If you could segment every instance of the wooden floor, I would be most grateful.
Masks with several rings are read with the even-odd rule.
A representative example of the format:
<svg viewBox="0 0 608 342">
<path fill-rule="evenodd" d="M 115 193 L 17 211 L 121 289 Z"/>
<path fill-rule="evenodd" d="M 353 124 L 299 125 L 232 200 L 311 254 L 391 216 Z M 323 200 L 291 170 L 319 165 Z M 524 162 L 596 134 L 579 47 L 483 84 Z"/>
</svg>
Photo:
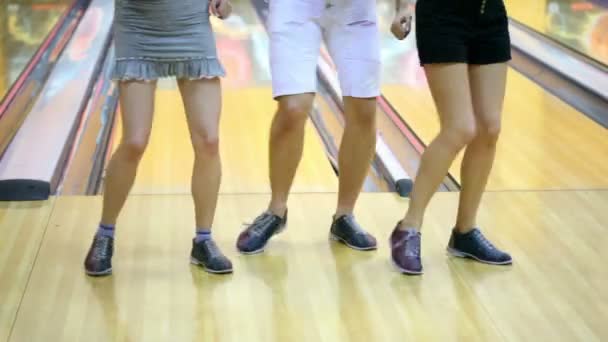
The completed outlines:
<svg viewBox="0 0 608 342">
<path fill-rule="evenodd" d="M 99 197 L 63 197 L 40 203 L 5 204 L 0 210 L 0 341 L 428 341 L 607 341 L 608 294 L 606 261 L 608 257 L 608 191 L 552 191 L 548 192 L 505 192 L 487 193 L 479 221 L 496 244 L 512 252 L 516 263 L 511 267 L 491 267 L 446 257 L 444 249 L 455 212 L 456 193 L 441 193 L 432 201 L 423 236 L 423 252 L 426 274 L 421 277 L 406 277 L 394 271 L 388 262 L 387 236 L 408 203 L 390 194 L 363 194 L 357 215 L 362 224 L 379 237 L 380 250 L 370 253 L 356 252 L 331 244 L 327 238 L 329 219 L 335 200 L 334 194 L 298 194 L 292 197 L 288 231 L 276 238 L 262 256 L 239 256 L 233 245 L 242 221 L 253 217 L 267 201 L 266 195 L 221 195 L 215 235 L 221 246 L 233 260 L 236 272 L 230 276 L 211 276 L 187 263 L 193 224 L 191 199 L 186 195 L 132 196 L 120 220 L 114 262 L 114 276 L 101 279 L 86 278 L 82 270 L 82 262 L 101 208 Z"/>
<path fill-rule="evenodd" d="M 326 233 L 335 203 L 336 181 L 312 126 L 308 126 L 304 155 L 290 201 L 289 229 L 270 243 L 265 255 L 239 256 L 233 245 L 244 221 L 252 219 L 267 204 L 267 140 L 274 105 L 268 84 L 251 87 L 225 87 L 221 137 L 224 176 L 214 236 L 234 263 L 235 273 L 229 276 L 211 276 L 187 263 L 194 223 L 189 190 L 192 154 L 179 95 L 171 81 L 160 82 L 153 133 L 131 197 L 119 221 L 113 277 L 95 279 L 84 276 L 82 262 L 99 217 L 100 197 L 61 197 L 37 203 L 0 203 L 0 341 L 281 341 L 608 341 L 608 266 L 608 178 L 608 132 L 518 74 L 510 70 L 503 133 L 490 190 L 507 190 L 486 193 L 479 220 L 490 238 L 513 254 L 516 263 L 511 267 L 492 267 L 446 257 L 444 249 L 456 210 L 457 193 L 439 193 L 431 203 L 423 235 L 423 254 L 426 273 L 421 277 L 407 277 L 396 272 L 388 262 L 387 236 L 407 206 L 407 201 L 391 194 L 363 193 L 357 212 L 358 220 L 380 240 L 380 250 L 367 253 L 357 252 L 329 243 Z M 383 92 L 426 143 L 437 132 L 437 121 L 427 86 L 384 85 Z M 239 63 L 227 64 L 229 85 Z M 459 161 L 451 170 L 458 176 Z"/>
</svg>

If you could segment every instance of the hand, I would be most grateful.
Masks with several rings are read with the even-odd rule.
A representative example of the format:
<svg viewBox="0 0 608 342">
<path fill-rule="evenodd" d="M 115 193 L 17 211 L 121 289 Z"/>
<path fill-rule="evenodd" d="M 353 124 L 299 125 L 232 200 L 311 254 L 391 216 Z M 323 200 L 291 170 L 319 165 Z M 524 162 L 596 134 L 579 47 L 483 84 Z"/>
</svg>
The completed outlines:
<svg viewBox="0 0 608 342">
<path fill-rule="evenodd" d="M 232 11 L 232 6 L 229 0 L 210 0 L 209 9 L 210 13 L 221 19 L 225 19 L 229 17 Z"/>
<path fill-rule="evenodd" d="M 412 7 L 408 6 L 397 13 L 391 25 L 391 32 L 397 39 L 402 40 L 406 38 L 409 34 L 411 30 L 412 21 L 413 17 L 413 12 L 414 12 Z"/>
</svg>

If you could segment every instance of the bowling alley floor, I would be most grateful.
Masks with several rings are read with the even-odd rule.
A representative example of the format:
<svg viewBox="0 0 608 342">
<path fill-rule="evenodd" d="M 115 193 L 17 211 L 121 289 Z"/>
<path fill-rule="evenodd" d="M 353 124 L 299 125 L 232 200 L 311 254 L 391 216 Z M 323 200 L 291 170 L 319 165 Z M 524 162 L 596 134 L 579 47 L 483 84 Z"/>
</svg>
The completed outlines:
<svg viewBox="0 0 608 342">
<path fill-rule="evenodd" d="M 359 221 L 379 238 L 380 249 L 373 252 L 356 252 L 327 241 L 327 230 L 336 195 L 329 193 L 295 193 L 290 201 L 289 228 L 270 243 L 264 255 L 240 256 L 233 243 L 244 222 L 253 218 L 269 199 L 265 194 L 227 194 L 220 197 L 214 236 L 234 263 L 235 274 L 227 276 L 210 275 L 187 263 L 193 229 L 192 206 L 189 195 L 137 195 L 130 198 L 118 225 L 113 277 L 91 278 L 85 276 L 81 265 L 100 213 L 100 197 L 58 197 L 45 202 L 2 203 L 0 216 L 0 341 L 391 341 L 599 341 L 608 339 L 608 266 L 608 190 L 581 191 L 514 191 L 486 193 L 479 220 L 491 240 L 513 254 L 515 263 L 510 267 L 492 267 L 446 256 L 445 247 L 456 208 L 457 193 L 439 193 L 431 203 L 423 233 L 424 276 L 412 277 L 397 274 L 388 261 L 387 237 L 408 201 L 387 193 L 363 194 L 357 210 Z"/>
<path fill-rule="evenodd" d="M 389 262 L 388 235 L 407 207 L 407 200 L 388 193 L 363 193 L 356 212 L 360 223 L 379 238 L 379 251 L 360 253 L 329 242 L 327 233 L 338 184 L 317 136 L 309 125 L 305 152 L 290 201 L 289 228 L 270 243 L 264 255 L 242 256 L 235 251 L 234 241 L 246 221 L 252 220 L 267 205 L 267 134 L 275 104 L 271 99 L 269 83 L 240 83 L 228 77 L 225 88 L 225 114 L 222 123 L 224 177 L 214 232 L 215 238 L 234 263 L 235 274 L 227 276 L 210 275 L 188 263 L 194 224 L 189 184 L 192 155 L 184 122 L 176 87 L 158 87 L 156 120 L 149 149 L 142 163 L 142 169 L 118 226 L 113 277 L 95 278 L 86 277 L 81 265 L 100 215 L 101 197 L 59 196 L 43 202 L 0 203 L 0 342 L 43 341 L 508 341 L 608 341 L 608 266 L 608 200 L 606 131 L 517 74 L 510 73 L 504 132 L 499 155 L 480 213 L 480 226 L 497 245 L 511 252 L 516 263 L 509 267 L 492 267 L 446 256 L 445 247 L 456 212 L 458 193 L 438 193 L 430 205 L 423 233 L 424 276 L 410 277 L 397 273 Z M 432 104 L 424 81 L 416 87 L 385 87 L 383 91 L 425 142 L 431 138 L 437 128 Z M 235 75 L 249 53 L 228 43 L 218 50 L 234 55 L 233 64 L 226 62 L 229 75 Z M 245 42 L 265 41 L 254 36 L 257 19 L 243 15 Z M 218 42 L 236 40 L 234 28 L 217 24 Z"/>
</svg>

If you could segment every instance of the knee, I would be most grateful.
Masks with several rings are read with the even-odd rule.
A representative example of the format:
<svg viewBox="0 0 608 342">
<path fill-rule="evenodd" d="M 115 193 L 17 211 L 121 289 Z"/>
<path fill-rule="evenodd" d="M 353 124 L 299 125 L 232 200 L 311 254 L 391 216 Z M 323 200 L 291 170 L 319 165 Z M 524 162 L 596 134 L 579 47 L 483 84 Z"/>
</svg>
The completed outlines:
<svg viewBox="0 0 608 342">
<path fill-rule="evenodd" d="M 197 156 L 201 156 L 209 158 L 210 157 L 215 157 L 219 155 L 219 138 L 217 135 L 213 136 L 205 135 L 199 135 L 197 136 L 193 136 L 192 140 L 194 151 Z"/>
<path fill-rule="evenodd" d="M 473 141 L 477 135 L 477 128 L 475 122 L 471 121 L 472 122 L 465 123 L 463 122 L 455 126 L 447 128 L 442 130 L 442 134 L 448 142 L 449 146 L 456 150 L 460 150 Z"/>
<path fill-rule="evenodd" d="M 489 145 L 495 145 L 499 137 L 501 130 L 501 125 L 499 121 L 494 122 L 488 122 L 480 124 L 478 130 L 477 134 L 478 138 L 482 140 Z"/>
<path fill-rule="evenodd" d="M 287 98 L 288 99 L 281 100 L 279 104 L 279 108 L 275 119 L 280 130 L 294 130 L 303 127 L 309 114 L 311 109 L 311 105 L 299 99 Z"/>
<path fill-rule="evenodd" d="M 352 98 L 348 98 L 345 102 L 345 121 L 347 125 L 355 125 L 362 128 L 369 128 L 374 129 L 376 121 L 376 102 L 375 98 L 368 99 Z"/>
<path fill-rule="evenodd" d="M 132 138 L 127 138 L 122 141 L 120 147 L 127 159 L 134 161 L 139 161 L 143 155 L 147 146 L 148 142 L 148 137 L 130 137 Z"/>
</svg>

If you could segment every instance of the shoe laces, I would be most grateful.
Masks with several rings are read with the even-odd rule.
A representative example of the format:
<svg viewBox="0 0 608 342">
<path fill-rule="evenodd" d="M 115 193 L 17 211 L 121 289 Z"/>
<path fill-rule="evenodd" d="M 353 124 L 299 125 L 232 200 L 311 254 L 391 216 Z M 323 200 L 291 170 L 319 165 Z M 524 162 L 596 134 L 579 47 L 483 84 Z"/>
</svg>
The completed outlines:
<svg viewBox="0 0 608 342">
<path fill-rule="evenodd" d="M 269 212 L 265 212 L 260 215 L 251 223 L 244 223 L 244 226 L 248 228 L 247 229 L 251 228 L 250 232 L 254 233 L 253 234 L 258 236 L 263 234 L 265 226 L 270 223 L 274 217 L 275 216 L 271 213 Z"/>
<path fill-rule="evenodd" d="M 355 221 L 354 215 L 350 214 L 345 216 L 345 220 L 348 224 L 353 230 L 355 234 L 359 235 L 363 235 L 367 236 L 368 234 L 356 220 Z"/>
<path fill-rule="evenodd" d="M 483 235 L 479 229 L 475 229 L 473 235 L 475 239 L 485 247 L 491 250 L 496 250 L 496 247 Z"/>
<path fill-rule="evenodd" d="M 406 253 L 409 257 L 410 256 L 420 257 L 421 252 L 420 247 L 420 235 L 417 233 L 412 235 L 408 235 L 406 239 L 405 240 L 405 247 Z"/>
<path fill-rule="evenodd" d="M 419 258 L 421 254 L 421 237 L 419 232 L 415 231 L 408 230 L 401 238 L 401 239 L 397 241 L 394 247 L 399 248 L 403 245 L 403 252 L 406 256 L 410 256 Z"/>
<path fill-rule="evenodd" d="M 111 239 L 103 237 L 99 237 L 95 239 L 95 240 L 93 248 L 93 259 L 98 260 L 102 260 L 107 258 L 108 257 L 108 253 L 110 240 Z"/>
<path fill-rule="evenodd" d="M 209 240 L 204 240 L 203 243 L 206 248 L 208 252 L 210 257 L 216 259 L 214 258 L 222 257 L 223 255 L 220 250 L 218 246 L 216 244 L 212 239 L 207 239 Z"/>
</svg>

